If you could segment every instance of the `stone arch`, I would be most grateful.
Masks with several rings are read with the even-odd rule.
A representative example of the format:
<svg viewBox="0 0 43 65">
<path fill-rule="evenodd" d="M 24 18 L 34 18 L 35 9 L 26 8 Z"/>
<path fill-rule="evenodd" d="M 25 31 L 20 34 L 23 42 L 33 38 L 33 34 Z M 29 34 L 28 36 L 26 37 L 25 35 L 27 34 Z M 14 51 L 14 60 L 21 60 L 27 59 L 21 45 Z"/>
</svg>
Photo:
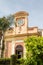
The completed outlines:
<svg viewBox="0 0 43 65">
<path fill-rule="evenodd" d="M 18 59 L 22 57 L 23 57 L 23 46 L 21 45 L 17 45 L 15 49 L 15 54 L 18 55 Z"/>
</svg>

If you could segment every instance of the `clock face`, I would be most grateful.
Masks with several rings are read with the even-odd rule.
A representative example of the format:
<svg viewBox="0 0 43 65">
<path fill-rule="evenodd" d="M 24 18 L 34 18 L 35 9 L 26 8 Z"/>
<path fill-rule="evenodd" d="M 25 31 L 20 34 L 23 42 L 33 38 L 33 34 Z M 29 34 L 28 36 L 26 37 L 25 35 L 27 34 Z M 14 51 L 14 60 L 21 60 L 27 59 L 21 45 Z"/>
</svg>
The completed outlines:
<svg viewBox="0 0 43 65">
<path fill-rule="evenodd" d="M 17 21 L 17 25 L 20 26 L 24 24 L 24 21 L 22 19 L 18 19 Z"/>
</svg>

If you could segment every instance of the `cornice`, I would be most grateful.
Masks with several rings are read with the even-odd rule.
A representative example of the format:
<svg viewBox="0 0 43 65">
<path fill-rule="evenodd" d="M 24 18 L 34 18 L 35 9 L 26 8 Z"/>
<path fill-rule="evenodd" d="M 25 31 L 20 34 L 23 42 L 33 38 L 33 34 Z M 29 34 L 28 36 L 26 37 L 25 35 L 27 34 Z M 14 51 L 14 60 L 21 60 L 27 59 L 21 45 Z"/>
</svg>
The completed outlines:
<svg viewBox="0 0 43 65">
<path fill-rule="evenodd" d="M 3 37 L 5 38 L 11 38 L 22 37 L 26 36 L 37 35 L 39 36 L 39 33 L 26 33 L 25 34 L 21 34 L 11 35 Z"/>
</svg>

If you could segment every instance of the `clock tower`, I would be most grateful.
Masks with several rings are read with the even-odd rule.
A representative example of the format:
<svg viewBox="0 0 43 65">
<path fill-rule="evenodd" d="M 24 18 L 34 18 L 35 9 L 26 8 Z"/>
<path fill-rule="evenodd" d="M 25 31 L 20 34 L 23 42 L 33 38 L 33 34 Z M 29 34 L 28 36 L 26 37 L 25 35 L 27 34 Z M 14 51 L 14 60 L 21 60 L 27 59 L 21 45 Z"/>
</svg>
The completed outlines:
<svg viewBox="0 0 43 65">
<path fill-rule="evenodd" d="M 26 58 L 24 57 L 26 57 L 26 51 L 24 39 L 32 35 L 34 35 L 39 36 L 40 34 L 40 32 L 38 32 L 38 28 L 36 27 L 29 27 L 28 29 L 28 16 L 29 14 L 28 13 L 24 11 L 19 11 L 21 12 L 18 12 L 13 15 L 12 14 L 13 18 L 12 17 L 10 21 L 11 21 L 16 25 L 13 27 L 11 27 L 8 29 L 7 30 L 5 33 L 4 38 L 5 49 L 4 54 L 5 57 L 9 57 L 14 54 L 18 55 L 18 59 L 22 57 Z"/>
<path fill-rule="evenodd" d="M 24 11 L 21 11 L 16 13 L 15 12 L 14 16 L 15 28 L 15 33 L 18 34 L 22 34 L 27 33 L 28 23 L 28 16 L 29 14 L 28 13 Z"/>
</svg>

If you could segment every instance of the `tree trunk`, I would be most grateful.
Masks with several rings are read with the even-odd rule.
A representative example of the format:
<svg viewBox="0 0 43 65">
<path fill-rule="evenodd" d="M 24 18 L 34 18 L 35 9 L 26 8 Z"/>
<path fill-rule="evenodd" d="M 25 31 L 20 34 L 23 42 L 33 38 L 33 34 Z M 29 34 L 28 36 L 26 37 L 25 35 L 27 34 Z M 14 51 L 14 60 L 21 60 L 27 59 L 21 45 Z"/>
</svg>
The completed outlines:
<svg viewBox="0 0 43 65">
<path fill-rule="evenodd" d="M 2 34 L 1 43 L 1 58 L 3 58 L 4 48 L 4 32 L 2 30 Z"/>
</svg>

